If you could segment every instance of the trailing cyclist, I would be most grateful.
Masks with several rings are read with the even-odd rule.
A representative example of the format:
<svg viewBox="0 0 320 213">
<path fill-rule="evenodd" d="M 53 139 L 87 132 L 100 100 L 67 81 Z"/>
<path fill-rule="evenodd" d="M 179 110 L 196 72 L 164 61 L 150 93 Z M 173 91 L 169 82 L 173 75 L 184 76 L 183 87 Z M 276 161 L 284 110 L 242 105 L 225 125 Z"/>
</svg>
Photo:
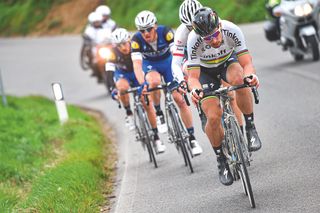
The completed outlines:
<svg viewBox="0 0 320 213">
<path fill-rule="evenodd" d="M 154 88 L 161 84 L 161 75 L 166 83 L 173 82 L 173 77 L 171 68 L 172 58 L 171 49 L 173 46 L 174 33 L 171 29 L 165 26 L 157 24 L 157 20 L 153 12 L 145 10 L 138 14 L 135 19 L 135 24 L 138 31 L 133 37 L 131 45 L 132 51 L 132 58 L 134 67 L 134 71 L 140 84 L 147 82 L 150 88 Z M 198 155 L 202 153 L 202 150 L 195 138 L 191 111 L 185 102 L 183 96 L 176 91 L 173 91 L 172 95 L 180 110 L 181 117 L 186 127 L 189 134 L 189 140 L 193 155 Z M 159 131 L 164 132 L 168 130 L 164 120 L 164 115 L 160 106 L 160 100 L 161 94 L 159 90 L 151 93 L 156 111 L 158 123 Z"/>
<path fill-rule="evenodd" d="M 132 111 L 130 107 L 130 103 L 129 94 L 121 95 L 124 92 L 128 90 L 130 86 L 133 87 L 139 86 L 138 82 L 133 71 L 133 66 L 131 58 L 130 38 L 129 34 L 126 29 L 121 28 L 117 28 L 112 34 L 113 40 L 115 47 L 111 49 L 111 52 L 107 60 L 106 67 L 106 71 L 114 71 L 114 79 L 116 83 L 116 90 L 112 91 L 112 96 L 115 100 L 119 95 L 120 100 L 126 111 L 126 123 L 129 127 L 129 129 L 135 129 L 133 120 Z M 165 151 L 165 147 L 159 138 L 157 129 L 155 112 L 153 106 L 144 104 L 148 117 L 154 133 L 154 137 L 156 148 L 158 153 L 161 153 Z"/>
<path fill-rule="evenodd" d="M 174 78 L 181 84 L 184 80 L 185 76 L 188 76 L 186 68 L 187 62 L 187 54 L 186 49 L 188 36 L 192 29 L 192 19 L 195 11 L 203 6 L 196 0 L 186 0 L 180 5 L 179 12 L 179 18 L 181 23 L 175 32 L 174 41 L 173 55 L 172 62 L 172 69 Z M 235 96 L 232 92 L 233 98 L 232 102 L 231 100 L 232 107 L 236 115 L 242 130 L 243 123 L 242 114 L 235 101 Z M 200 112 L 200 118 L 201 122 L 203 131 L 205 131 L 206 118 L 203 112 Z M 223 85 L 227 86 L 229 85 L 223 81 Z"/>
<path fill-rule="evenodd" d="M 194 30 L 190 33 L 187 44 L 188 54 L 188 82 L 191 89 L 192 101 L 197 104 L 200 100 L 201 107 L 207 118 L 207 123 L 205 129 L 207 135 L 217 156 L 220 182 L 225 185 L 229 185 L 233 183 L 233 178 L 231 174 L 225 157 L 221 149 L 221 142 L 224 138 L 224 134 L 221 122 L 222 111 L 218 99 L 212 96 L 207 97 L 203 97 L 204 91 L 213 91 L 219 88 L 221 83 L 220 78 L 232 85 L 238 85 L 243 84 L 245 79 L 250 85 L 259 87 L 259 80 L 255 73 L 255 69 L 252 63 L 252 59 L 246 46 L 243 34 L 238 26 L 226 20 L 220 20 L 217 13 L 208 7 L 204 7 L 199 9 L 195 12 L 192 24 Z M 245 88 L 236 91 L 237 103 L 244 116 L 246 123 L 246 132 L 250 151 L 258 151 L 261 147 L 261 143 L 254 124 L 253 106 L 251 93 L 249 88 Z"/>
</svg>

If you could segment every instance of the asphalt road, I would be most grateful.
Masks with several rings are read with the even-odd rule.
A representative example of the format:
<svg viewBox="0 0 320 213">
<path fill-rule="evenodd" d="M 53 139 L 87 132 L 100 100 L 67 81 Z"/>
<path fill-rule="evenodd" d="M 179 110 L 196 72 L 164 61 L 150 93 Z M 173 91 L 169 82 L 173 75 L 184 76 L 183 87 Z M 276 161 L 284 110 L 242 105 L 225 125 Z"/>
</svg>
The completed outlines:
<svg viewBox="0 0 320 213">
<path fill-rule="evenodd" d="M 195 172 L 191 174 L 183 164 L 182 156 L 178 155 L 173 145 L 166 142 L 167 148 L 166 153 L 156 156 L 160 168 L 156 169 L 148 161 L 148 157 L 140 145 L 134 141 L 134 135 L 124 127 L 124 110 L 119 110 L 115 102 L 107 98 L 105 88 L 97 84 L 94 79 L 89 77 L 89 72 L 82 71 L 79 65 L 79 53 L 81 42 L 80 36 L 28 38 L 0 39 L 0 65 L 6 93 L 19 96 L 32 95 L 44 95 L 52 99 L 51 82 L 61 82 L 67 102 L 100 110 L 104 113 L 117 134 L 119 159 L 118 160 L 118 175 L 112 208 L 112 212 L 123 213 L 154 212 L 152 213 L 209 212 L 320 212 L 320 107 L 320 101 L 318 93 L 320 89 L 320 62 L 313 62 L 309 59 L 299 63 L 295 62 L 288 52 L 282 52 L 280 47 L 275 44 L 267 42 L 263 35 L 262 24 L 242 25 L 249 49 L 254 59 L 254 63 L 261 81 L 260 93 L 261 103 L 255 106 L 255 115 L 256 125 L 263 143 L 263 148 L 253 156 L 254 161 L 249 171 L 256 203 L 256 209 L 251 209 L 247 197 L 243 194 L 241 183 L 237 182 L 228 187 L 222 185 L 219 181 L 215 157 L 207 139 L 201 131 L 199 120 L 193 108 L 197 138 L 205 151 L 202 155 L 192 159 Z M 161 135 L 162 140 L 166 141 L 166 135 Z"/>
</svg>

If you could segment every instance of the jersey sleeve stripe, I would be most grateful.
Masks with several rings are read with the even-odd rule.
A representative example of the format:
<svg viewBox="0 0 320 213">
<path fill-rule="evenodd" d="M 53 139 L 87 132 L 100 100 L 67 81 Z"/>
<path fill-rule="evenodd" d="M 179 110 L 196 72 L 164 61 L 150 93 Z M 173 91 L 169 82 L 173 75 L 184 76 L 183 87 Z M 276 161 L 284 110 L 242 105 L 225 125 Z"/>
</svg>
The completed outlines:
<svg viewBox="0 0 320 213">
<path fill-rule="evenodd" d="M 245 54 L 249 54 L 249 53 L 248 49 L 246 49 L 241 51 L 240 51 L 236 53 L 237 57 L 241 56 Z"/>
<path fill-rule="evenodd" d="M 185 57 L 184 56 L 184 54 L 174 53 L 173 52 L 173 56 Z"/>
<path fill-rule="evenodd" d="M 200 65 L 196 64 L 194 65 L 189 65 L 187 66 L 187 70 L 200 69 Z"/>
</svg>

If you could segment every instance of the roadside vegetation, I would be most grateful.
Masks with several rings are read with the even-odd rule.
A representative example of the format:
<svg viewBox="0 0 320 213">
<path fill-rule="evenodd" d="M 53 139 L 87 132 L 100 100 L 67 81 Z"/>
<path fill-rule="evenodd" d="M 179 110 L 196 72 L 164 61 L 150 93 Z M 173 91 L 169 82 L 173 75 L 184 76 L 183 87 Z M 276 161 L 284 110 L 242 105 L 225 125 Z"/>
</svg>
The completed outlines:
<svg viewBox="0 0 320 213">
<path fill-rule="evenodd" d="M 56 9 L 60 5 L 74 1 L 70 7 L 60 7 L 66 11 L 60 11 L 60 14 L 70 14 L 74 10 L 80 10 L 84 8 L 95 8 L 100 1 L 89 1 L 63 0 L 2 0 L 0 3 L 0 35 L 4 36 L 19 35 L 28 35 L 38 30 L 45 34 L 42 29 L 46 29 L 51 34 L 53 29 L 55 34 L 64 33 L 81 33 L 85 24 L 86 17 L 90 11 L 77 13 L 82 15 L 71 18 L 59 19 L 55 16 L 49 20 L 44 21 L 51 10 Z M 182 0 L 155 0 L 151 1 L 139 0 L 105 0 L 106 5 L 109 5 L 112 11 L 112 18 L 117 22 L 119 26 L 124 27 L 130 30 L 135 30 L 134 19 L 138 12 L 148 9 L 152 11 L 156 14 L 159 23 L 173 27 L 179 26 L 178 10 Z M 230 20 L 236 23 L 248 23 L 263 20 L 265 16 L 264 0 L 199 0 L 203 5 L 211 7 L 217 10 L 221 18 Z M 67 31 L 65 27 L 67 21 L 72 22 L 68 24 Z M 78 18 L 78 21 L 73 20 Z M 84 26 L 79 28 L 79 25 Z"/>
<path fill-rule="evenodd" d="M 65 2 L 69 0 L 22 0 L 24 1 L 18 0 L 2 0 L 0 3 L 0 27 L 1 35 L 7 36 L 10 35 L 25 35 L 29 33 L 35 28 L 37 24 L 41 22 L 46 16 L 48 11 L 54 6 Z"/>
<path fill-rule="evenodd" d="M 173 27 L 179 26 L 179 7 L 183 0 L 169 0 L 165 1 L 161 0 L 148 1 L 140 0 L 135 1 L 131 0 L 109 0 L 109 5 L 112 9 L 112 16 L 116 21 L 119 25 L 125 27 L 129 29 L 135 29 L 134 20 L 136 15 L 141 11 L 146 9 L 154 12 L 159 22 L 157 23 Z M 222 19 L 226 19 L 232 21 L 236 23 L 246 23 L 258 21 L 263 20 L 265 17 L 264 0 L 199 0 L 203 6 L 207 6 L 212 8 L 216 10 Z"/>
<path fill-rule="evenodd" d="M 67 106 L 70 118 L 68 122 L 62 126 L 60 125 L 54 103 L 48 99 L 34 96 L 20 98 L 8 96 L 9 107 L 3 107 L 0 103 L 0 127 L 1 131 L 0 138 L 0 212 L 98 212 L 101 207 L 106 205 L 106 196 L 112 192 L 112 186 L 111 182 L 114 174 L 113 170 L 115 158 L 114 150 L 110 141 L 106 139 L 102 125 L 97 119 L 74 106 Z"/>
</svg>

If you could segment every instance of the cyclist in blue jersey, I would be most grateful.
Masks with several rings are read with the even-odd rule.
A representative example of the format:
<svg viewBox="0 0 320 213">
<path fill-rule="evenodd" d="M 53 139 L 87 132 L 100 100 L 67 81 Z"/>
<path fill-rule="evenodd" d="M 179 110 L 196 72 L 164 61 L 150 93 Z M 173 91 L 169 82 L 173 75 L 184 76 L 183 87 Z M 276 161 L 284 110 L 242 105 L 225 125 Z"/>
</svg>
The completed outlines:
<svg viewBox="0 0 320 213">
<path fill-rule="evenodd" d="M 111 52 L 108 57 L 106 65 L 106 71 L 114 71 L 114 80 L 116 83 L 116 87 L 118 92 L 114 92 L 112 94 L 125 92 L 130 86 L 135 87 L 140 86 L 138 82 L 133 71 L 133 66 L 131 58 L 130 38 L 129 34 L 126 29 L 121 28 L 117 28 L 112 34 L 113 42 L 116 46 L 111 49 Z M 156 121 L 155 111 L 151 103 L 148 107 L 143 101 L 144 108 L 146 109 L 147 115 L 154 133 L 154 137 L 156 148 L 157 153 L 162 153 L 165 151 L 165 147 L 160 140 L 158 135 L 158 131 Z M 130 108 L 130 104 L 129 93 L 124 95 L 119 95 L 119 98 L 126 111 L 126 123 L 129 127 L 129 129 L 134 129 L 134 126 L 132 112 Z"/>
<path fill-rule="evenodd" d="M 132 53 L 131 53 L 135 74 L 140 84 L 147 82 L 150 88 L 156 87 L 161 84 L 161 75 L 166 83 L 173 82 L 173 76 L 171 67 L 172 57 L 171 48 L 173 47 L 174 35 L 173 31 L 168 27 L 161 25 L 157 25 L 157 20 L 153 12 L 145 10 L 138 14 L 135 19 L 135 24 L 138 30 L 134 35 L 132 39 L 131 46 Z M 180 110 L 180 114 L 189 134 L 189 139 L 193 154 L 198 155 L 202 153 L 202 150 L 194 136 L 194 131 L 191 111 L 185 102 L 183 96 L 175 90 L 172 95 Z M 164 116 L 160 106 L 160 100 L 161 94 L 159 90 L 151 93 L 151 96 L 154 102 L 154 106 L 156 110 L 158 128 L 160 132 L 164 132 L 168 129 L 164 120 Z"/>
</svg>

